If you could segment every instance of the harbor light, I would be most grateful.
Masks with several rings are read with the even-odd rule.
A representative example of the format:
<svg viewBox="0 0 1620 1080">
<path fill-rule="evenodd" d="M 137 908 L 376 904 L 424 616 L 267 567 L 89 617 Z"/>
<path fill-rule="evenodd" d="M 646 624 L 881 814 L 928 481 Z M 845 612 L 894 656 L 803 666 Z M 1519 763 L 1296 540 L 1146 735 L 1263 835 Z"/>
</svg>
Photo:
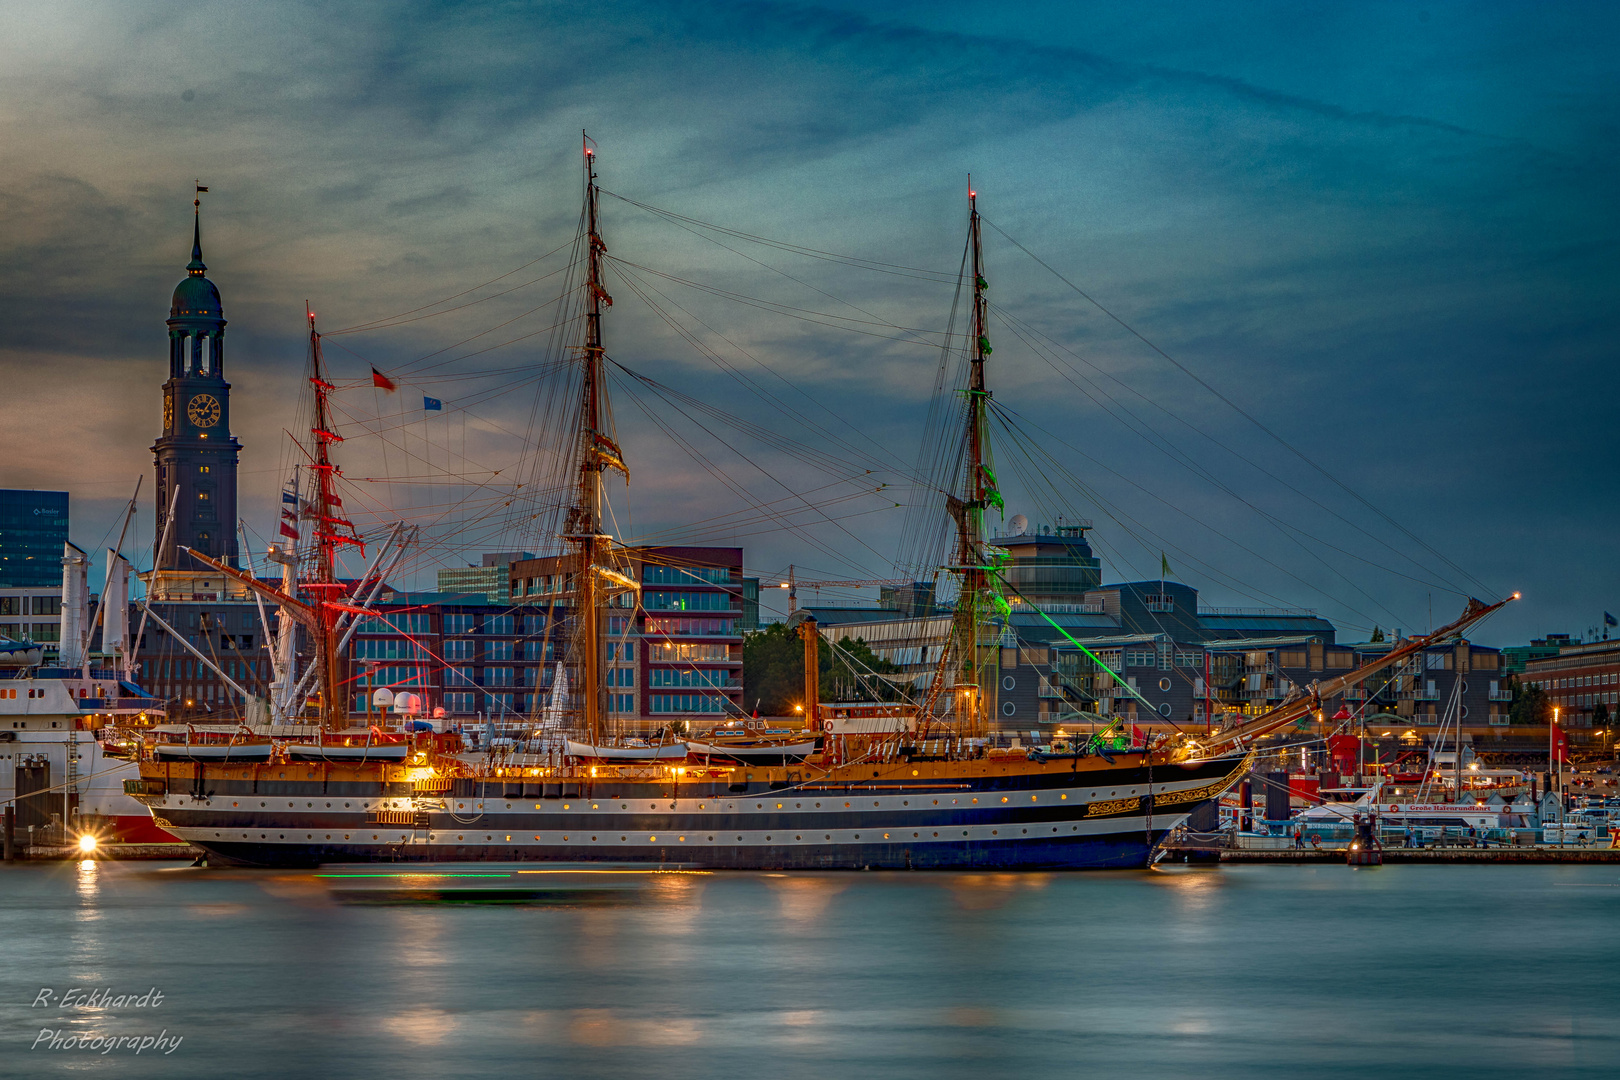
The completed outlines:
<svg viewBox="0 0 1620 1080">
<path fill-rule="evenodd" d="M 86 855 L 91 855 L 96 851 L 98 843 L 96 837 L 88 833 L 80 835 L 78 844 L 80 852 Z"/>
</svg>

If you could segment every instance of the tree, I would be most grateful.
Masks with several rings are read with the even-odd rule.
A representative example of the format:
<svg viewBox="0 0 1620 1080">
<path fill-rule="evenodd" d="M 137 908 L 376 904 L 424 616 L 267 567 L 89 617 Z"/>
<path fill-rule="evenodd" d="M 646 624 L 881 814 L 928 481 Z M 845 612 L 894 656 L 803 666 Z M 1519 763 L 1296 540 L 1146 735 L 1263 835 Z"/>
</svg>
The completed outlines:
<svg viewBox="0 0 1620 1080">
<path fill-rule="evenodd" d="M 1610 713 L 1607 704 L 1600 701 L 1595 705 L 1592 720 L 1592 726 L 1597 729 L 1607 729 L 1610 721 Z"/>
<path fill-rule="evenodd" d="M 743 664 L 744 707 L 751 711 L 756 701 L 763 715 L 791 715 L 803 701 L 804 671 L 804 645 L 797 628 L 778 623 L 750 636 L 744 641 Z M 819 648 L 819 695 L 822 701 L 897 700 L 902 690 L 883 680 L 859 677 L 869 673 L 892 674 L 900 672 L 900 667 L 876 656 L 862 638 L 834 643 L 823 640 Z"/>
<path fill-rule="evenodd" d="M 1370 639 L 1370 643 L 1381 643 L 1385 641 L 1385 636 L 1380 626 L 1375 625 L 1373 633 Z"/>
<path fill-rule="evenodd" d="M 1520 684 L 1515 680 L 1510 680 L 1510 686 L 1513 695 L 1509 713 L 1509 723 L 1516 726 L 1546 726 L 1551 719 L 1551 702 L 1539 683 Z"/>
</svg>

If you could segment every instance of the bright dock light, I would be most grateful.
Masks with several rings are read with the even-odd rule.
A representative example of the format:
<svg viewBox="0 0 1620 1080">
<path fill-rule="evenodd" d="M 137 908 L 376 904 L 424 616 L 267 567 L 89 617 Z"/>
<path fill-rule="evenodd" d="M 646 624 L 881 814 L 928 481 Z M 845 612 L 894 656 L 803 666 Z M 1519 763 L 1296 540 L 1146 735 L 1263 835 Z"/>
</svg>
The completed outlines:
<svg viewBox="0 0 1620 1080">
<path fill-rule="evenodd" d="M 94 835 L 86 833 L 80 836 L 78 845 L 81 852 L 88 855 L 96 851 L 98 842 Z"/>
</svg>

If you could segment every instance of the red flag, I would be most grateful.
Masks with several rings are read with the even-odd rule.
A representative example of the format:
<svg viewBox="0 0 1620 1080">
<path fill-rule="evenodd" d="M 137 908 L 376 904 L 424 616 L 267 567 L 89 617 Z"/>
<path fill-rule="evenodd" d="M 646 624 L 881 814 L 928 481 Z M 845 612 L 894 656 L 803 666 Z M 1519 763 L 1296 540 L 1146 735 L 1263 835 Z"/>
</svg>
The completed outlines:
<svg viewBox="0 0 1620 1080">
<path fill-rule="evenodd" d="M 299 538 L 298 529 L 284 522 L 280 526 L 280 531 L 281 535 L 286 536 L 296 541 Z"/>
<path fill-rule="evenodd" d="M 374 366 L 371 369 L 373 379 L 374 387 L 382 389 L 389 392 L 394 392 L 397 388 L 396 383 L 381 373 Z"/>
<path fill-rule="evenodd" d="M 1132 745 L 1142 745 L 1145 741 L 1144 732 L 1134 724 L 1130 726 Z"/>
<path fill-rule="evenodd" d="M 1552 761 L 1561 763 L 1570 761 L 1568 741 L 1567 735 L 1556 721 L 1551 723 L 1552 743 L 1551 751 Z"/>
</svg>

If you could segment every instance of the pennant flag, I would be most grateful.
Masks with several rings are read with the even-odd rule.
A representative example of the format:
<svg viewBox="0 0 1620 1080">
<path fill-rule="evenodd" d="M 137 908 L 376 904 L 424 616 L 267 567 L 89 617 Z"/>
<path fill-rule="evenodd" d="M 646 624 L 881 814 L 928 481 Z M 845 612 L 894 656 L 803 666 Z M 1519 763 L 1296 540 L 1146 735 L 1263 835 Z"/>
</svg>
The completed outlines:
<svg viewBox="0 0 1620 1080">
<path fill-rule="evenodd" d="M 296 527 L 284 521 L 280 526 L 280 534 L 296 541 L 299 537 Z"/>
<path fill-rule="evenodd" d="M 210 189 L 206 186 L 199 185 L 196 186 L 196 193 L 208 193 Z"/>
<path fill-rule="evenodd" d="M 1620 627 L 1620 620 L 1617 620 L 1615 616 L 1605 610 L 1604 615 L 1604 624 L 1609 627 Z"/>
<path fill-rule="evenodd" d="M 1570 761 L 1568 738 L 1566 734 L 1557 722 L 1553 721 L 1551 725 L 1552 739 L 1551 754 L 1553 761 L 1561 763 Z"/>
<path fill-rule="evenodd" d="M 423 403 L 424 411 L 442 411 L 442 403 L 440 399 L 424 396 Z"/>
<path fill-rule="evenodd" d="M 1165 554 L 1161 549 L 1161 579 L 1171 576 L 1171 571 Z"/>
<path fill-rule="evenodd" d="M 374 387 L 382 389 L 389 392 L 394 392 L 397 388 L 396 383 L 381 373 L 374 366 L 371 369 Z"/>
<path fill-rule="evenodd" d="M 297 499 L 295 493 L 285 490 L 282 493 L 282 503 L 297 506 Z"/>
</svg>

